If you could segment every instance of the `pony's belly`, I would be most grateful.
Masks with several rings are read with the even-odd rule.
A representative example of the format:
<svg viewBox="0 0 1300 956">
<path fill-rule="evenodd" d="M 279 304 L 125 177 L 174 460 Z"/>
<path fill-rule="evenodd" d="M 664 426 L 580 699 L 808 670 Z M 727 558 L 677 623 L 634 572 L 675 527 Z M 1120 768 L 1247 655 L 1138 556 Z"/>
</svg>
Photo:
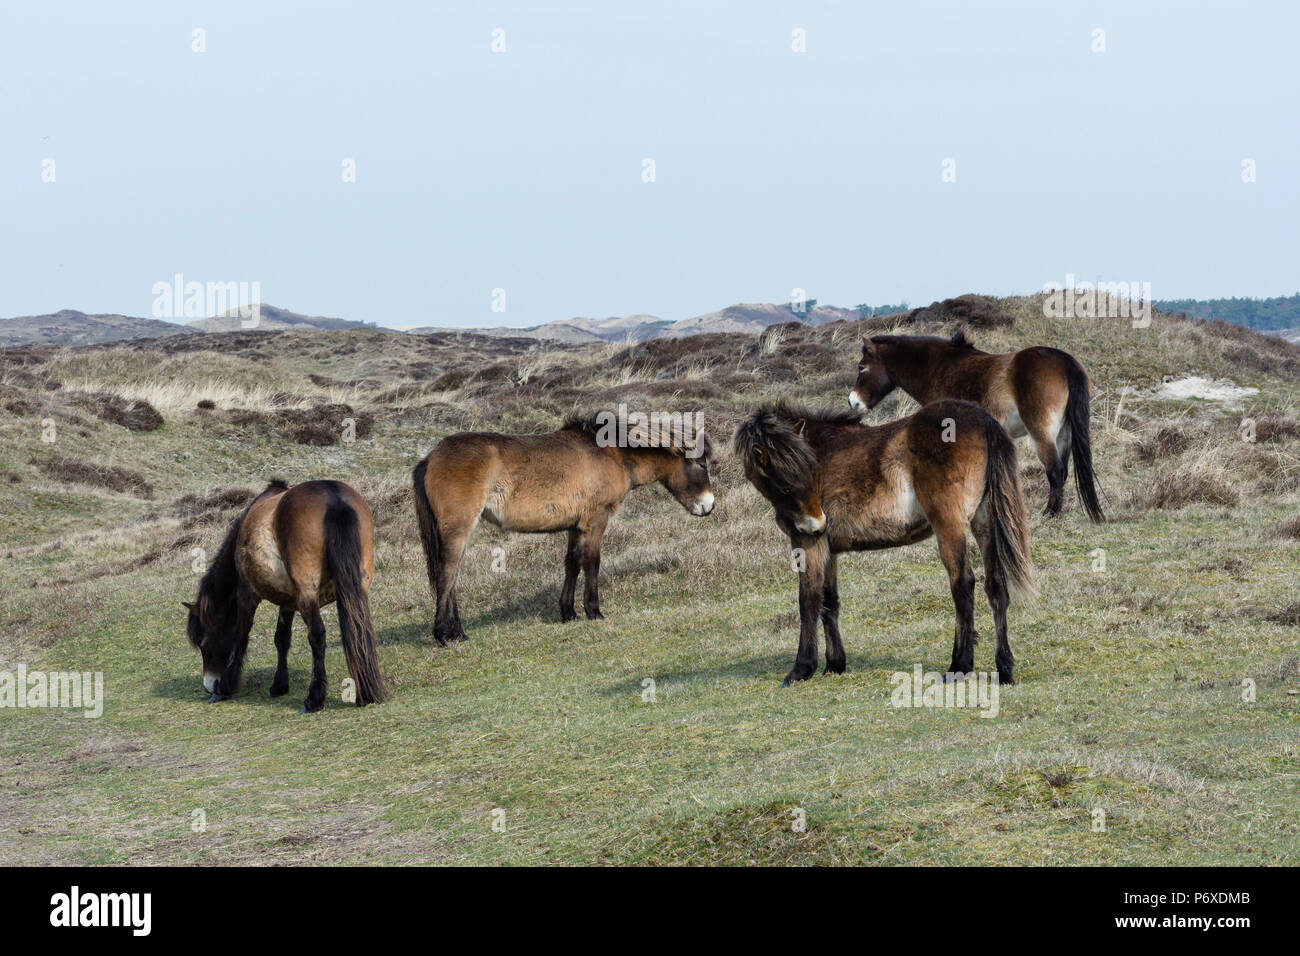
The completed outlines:
<svg viewBox="0 0 1300 956">
<path fill-rule="evenodd" d="M 260 596 L 277 604 L 293 604 L 296 600 L 294 585 L 269 528 L 264 527 L 250 533 L 245 539 L 239 553 L 240 570 L 243 576 Z"/>
<path fill-rule="evenodd" d="M 913 487 L 907 482 L 900 482 L 888 499 L 877 501 L 860 513 L 845 517 L 843 513 L 837 514 L 832 523 L 832 546 L 837 550 L 872 550 L 902 546 L 924 539 L 932 533 L 929 522 L 917 499 Z"/>
<path fill-rule="evenodd" d="M 519 533 L 547 533 L 567 530 L 575 525 L 576 518 L 567 510 L 555 505 L 546 505 L 531 509 L 509 508 L 489 503 L 481 513 L 480 517 L 502 530 Z"/>
</svg>

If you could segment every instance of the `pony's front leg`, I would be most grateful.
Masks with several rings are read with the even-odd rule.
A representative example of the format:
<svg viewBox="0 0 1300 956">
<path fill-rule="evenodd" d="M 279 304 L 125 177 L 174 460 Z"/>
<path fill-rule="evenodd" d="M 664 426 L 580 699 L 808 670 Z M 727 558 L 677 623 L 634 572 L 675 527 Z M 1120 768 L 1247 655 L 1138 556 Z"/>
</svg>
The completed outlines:
<svg viewBox="0 0 1300 956">
<path fill-rule="evenodd" d="M 576 619 L 574 603 L 576 584 L 582 557 L 582 532 L 575 527 L 569 531 L 564 561 L 565 575 L 559 602 L 562 623 Z"/>
<path fill-rule="evenodd" d="M 317 604 L 314 598 L 300 604 L 299 610 L 307 624 L 309 641 L 312 653 L 312 675 L 308 694 L 301 712 L 306 713 L 317 711 L 323 708 L 327 685 L 327 681 L 324 661 L 325 657 L 326 629 Z"/>
<path fill-rule="evenodd" d="M 823 603 L 821 613 L 821 618 L 826 644 L 826 672 L 840 674 L 845 671 L 846 659 L 838 624 L 839 602 L 837 579 L 837 556 L 833 553 L 829 553 L 826 560 L 823 587 Z"/>
<path fill-rule="evenodd" d="M 818 627 L 820 622 L 824 598 L 825 548 L 823 540 L 809 538 L 792 538 L 793 556 L 796 567 L 802 566 L 799 575 L 800 637 L 795 664 L 782 683 L 783 687 L 809 678 L 815 673 L 818 657 L 817 647 Z"/>
<path fill-rule="evenodd" d="M 583 540 L 582 566 L 584 578 L 584 610 L 588 619 L 603 619 L 599 606 L 598 579 L 600 560 L 600 552 L 605 528 L 608 520 L 607 515 L 594 519 Z"/>
<path fill-rule="evenodd" d="M 260 602 L 260 598 L 251 589 L 241 582 L 238 586 L 234 627 L 234 641 L 224 671 L 215 684 L 208 703 L 214 703 L 232 697 L 238 689 L 241 681 L 242 669 L 256 608 Z"/>
<path fill-rule="evenodd" d="M 270 696 L 275 697 L 281 696 L 288 692 L 289 684 L 287 669 L 287 657 L 291 644 L 292 627 L 293 617 L 295 612 L 293 608 L 280 608 L 274 640 L 277 653 L 277 665 L 270 690 Z"/>
</svg>

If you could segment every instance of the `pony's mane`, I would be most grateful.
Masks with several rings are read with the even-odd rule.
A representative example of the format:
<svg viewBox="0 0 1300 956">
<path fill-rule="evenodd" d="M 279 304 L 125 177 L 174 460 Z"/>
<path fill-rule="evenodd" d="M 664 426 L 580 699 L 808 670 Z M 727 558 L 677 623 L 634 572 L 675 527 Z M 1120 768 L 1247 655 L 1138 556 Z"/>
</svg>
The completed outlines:
<svg viewBox="0 0 1300 956">
<path fill-rule="evenodd" d="M 249 510 L 255 502 L 269 493 L 287 490 L 288 484 L 280 479 L 272 479 L 263 491 L 250 502 L 230 526 L 212 563 L 201 579 L 199 584 L 198 605 L 201 622 L 206 626 L 210 622 L 215 622 L 219 628 L 225 629 L 233 612 L 238 580 L 234 554 L 239 531 Z"/>
<path fill-rule="evenodd" d="M 800 432 L 800 422 L 806 428 L 809 424 L 831 426 L 857 425 L 861 423 L 862 412 L 849 409 L 815 409 L 785 401 L 778 401 L 761 406 L 739 426 L 733 439 L 733 447 L 741 459 L 747 474 L 763 474 L 788 487 L 806 484 L 816 465 L 816 457 L 810 445 Z"/>
<path fill-rule="evenodd" d="M 922 346 L 947 345 L 955 348 L 973 350 L 977 347 L 970 338 L 966 326 L 961 324 L 947 339 L 941 336 L 911 335 L 902 335 L 894 334 L 870 336 L 870 342 L 879 345 L 907 345 Z"/>
<path fill-rule="evenodd" d="M 696 442 L 703 441 L 703 460 L 711 467 L 715 460 L 714 447 L 706 432 L 702 429 L 684 434 L 681 429 L 671 427 L 661 422 L 651 422 L 648 426 L 628 429 L 629 445 L 634 438 L 639 443 L 632 447 L 660 448 L 683 452 L 694 449 Z M 595 443 L 600 432 L 609 427 L 607 415 L 615 414 L 609 410 L 597 410 L 586 412 L 575 412 L 566 417 L 560 431 L 577 431 Z"/>
</svg>

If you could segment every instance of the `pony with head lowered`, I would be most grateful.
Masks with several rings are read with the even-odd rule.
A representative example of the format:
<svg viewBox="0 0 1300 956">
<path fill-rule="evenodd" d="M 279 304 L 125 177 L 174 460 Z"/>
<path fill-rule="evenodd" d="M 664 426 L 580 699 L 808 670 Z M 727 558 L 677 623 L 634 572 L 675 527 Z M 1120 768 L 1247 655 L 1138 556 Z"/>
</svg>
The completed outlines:
<svg viewBox="0 0 1300 956">
<path fill-rule="evenodd" d="M 326 630 L 319 608 L 336 601 L 343 649 L 359 706 L 383 700 L 384 688 L 377 661 L 376 639 L 367 596 L 374 572 L 373 517 L 363 497 L 348 485 L 335 481 L 308 481 L 289 488 L 283 481 L 272 481 L 232 524 L 213 563 L 201 579 L 196 603 L 184 602 L 188 612 L 187 635 L 203 659 L 203 684 L 211 703 L 231 697 L 238 689 L 255 610 L 263 598 L 280 607 L 274 641 L 279 659 L 269 692 L 272 697 L 288 693 L 287 660 L 295 611 L 305 620 L 313 660 L 311 682 L 302 712 L 322 709 L 327 685 L 324 661 Z"/>
<path fill-rule="evenodd" d="M 1025 592 L 1033 590 L 1026 517 L 1017 477 L 1018 465 L 1014 443 L 1005 430 L 981 407 L 965 401 L 942 401 L 928 404 L 914 415 L 875 428 L 863 425 L 860 411 L 816 411 L 790 403 L 764 404 L 739 426 L 733 441 L 747 478 L 774 507 L 777 521 L 799 558 L 800 636 L 796 660 L 782 686 L 812 677 L 818 661 L 818 621 L 825 631 L 826 672 L 843 673 L 846 661 L 840 633 L 837 556 L 843 552 L 895 548 L 935 536 L 948 577 L 957 620 L 949 674 L 971 673 L 977 634 L 974 625 L 974 575 L 967 554 L 966 527 L 973 531 L 984 560 L 986 594 L 993 611 L 997 640 L 996 665 L 1001 683 L 1013 683 L 1014 659 L 1007 636 L 1008 584 Z"/>
<path fill-rule="evenodd" d="M 592 415 L 570 417 L 559 430 L 546 434 L 518 435 L 479 432 L 454 434 L 443 439 L 416 467 L 412 475 L 416 513 L 435 605 L 434 637 L 440 644 L 467 639 L 460 618 L 456 594 L 457 576 L 470 534 L 481 518 L 506 531 L 529 533 L 567 532 L 560 603 L 561 621 L 575 620 L 574 597 L 579 569 L 584 574 L 584 611 L 588 618 L 601 618 L 598 583 L 602 539 L 609 522 L 631 490 L 656 483 L 664 487 L 691 515 L 707 516 L 715 505 L 709 475 L 713 449 L 703 432 L 651 420 L 631 422 L 631 427 L 611 427 L 613 412 L 599 412 Z"/>
<path fill-rule="evenodd" d="M 865 338 L 856 381 L 848 396 L 854 409 L 871 409 L 897 387 L 923 405 L 945 398 L 972 401 L 987 410 L 1015 438 L 1029 434 L 1047 476 L 1049 491 L 1045 514 L 1060 517 L 1070 457 L 1074 460 L 1077 491 L 1086 513 L 1096 523 L 1104 520 L 1096 486 L 1090 435 L 1090 380 L 1083 366 L 1069 353 L 1050 347 L 1033 347 L 1006 354 L 991 354 L 977 349 L 961 328 L 950 338 L 910 335 L 879 335 Z"/>
</svg>

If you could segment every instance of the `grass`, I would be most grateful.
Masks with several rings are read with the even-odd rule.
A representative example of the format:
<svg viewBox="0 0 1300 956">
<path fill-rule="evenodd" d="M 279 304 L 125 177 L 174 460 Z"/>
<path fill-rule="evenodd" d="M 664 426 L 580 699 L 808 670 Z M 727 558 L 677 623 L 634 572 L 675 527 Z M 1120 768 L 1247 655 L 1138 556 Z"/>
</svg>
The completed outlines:
<svg viewBox="0 0 1300 956">
<path fill-rule="evenodd" d="M 226 382 L 231 407 L 278 414 L 254 399 L 269 387 L 327 405 L 337 381 L 374 426 L 354 443 L 299 445 L 267 422 L 157 400 L 165 424 L 143 433 L 85 415 L 65 391 L 7 381 L 34 410 L 0 416 L 11 478 L 0 482 L 0 666 L 104 671 L 105 715 L 90 721 L 63 711 L 0 709 L 0 863 L 72 863 L 1095 864 L 1279 864 L 1300 861 L 1300 662 L 1295 629 L 1299 440 L 1290 426 L 1300 386 L 1251 340 L 1221 340 L 1161 315 L 1148 331 L 1084 323 L 1048 326 L 1027 300 L 1001 300 L 1015 324 L 975 333 L 990 350 L 1050 341 L 1078 354 L 1095 376 L 1095 449 L 1112 523 L 1088 525 L 1071 493 L 1066 519 L 1050 524 L 1036 514 L 1047 494 L 1041 468 L 1021 443 L 1041 597 L 1010 609 L 1019 683 L 1002 691 L 998 718 L 963 710 L 890 708 L 893 672 L 945 666 L 951 642 L 952 606 L 933 544 L 846 557 L 840 568 L 848 673 L 778 689 L 793 657 L 797 625 L 793 574 L 769 510 L 724 458 L 713 517 L 691 518 L 659 488 L 635 492 L 605 538 L 601 622 L 558 623 L 561 538 L 475 531 L 460 597 L 471 642 L 445 650 L 433 644 L 424 569 L 406 490 L 410 467 L 438 436 L 469 427 L 548 428 L 573 406 L 618 398 L 656 408 L 702 407 L 715 437 L 725 440 L 744 409 L 773 394 L 841 404 L 869 321 L 814 330 L 788 326 L 777 341 L 735 337 L 528 352 L 465 336 L 404 337 L 368 331 L 241 336 L 217 356 L 173 343 L 42 352 L 44 375 L 127 396 L 126 383 L 168 361 L 195 383 Z M 372 595 L 390 701 L 360 710 L 337 699 L 344 666 L 333 611 L 328 611 L 330 697 L 322 714 L 299 716 L 310 664 L 302 622 L 296 621 L 289 696 L 270 699 L 275 609 L 260 608 L 240 695 L 208 706 L 180 607 L 196 587 L 195 546 L 211 555 L 247 492 L 272 477 L 342 477 L 364 492 L 376 510 L 378 575 Z M 1262 388 L 1243 410 L 1171 404 L 1151 397 L 1163 375 L 1201 372 Z M 40 471 L 29 459 L 57 454 L 137 473 L 155 489 L 152 500 Z M 1159 499 L 1143 491 L 1209 476 L 1234 494 Z M 981 597 L 976 667 L 991 668 L 993 625 Z M 1237 437 L 1241 416 L 1274 422 L 1252 445 Z M 472 372 L 457 387 L 420 392 L 455 367 Z M 40 440 L 44 417 L 59 423 L 54 447 Z M 393 388 L 411 389 L 397 406 L 375 401 Z M 886 401 L 882 419 L 908 406 Z"/>
</svg>

